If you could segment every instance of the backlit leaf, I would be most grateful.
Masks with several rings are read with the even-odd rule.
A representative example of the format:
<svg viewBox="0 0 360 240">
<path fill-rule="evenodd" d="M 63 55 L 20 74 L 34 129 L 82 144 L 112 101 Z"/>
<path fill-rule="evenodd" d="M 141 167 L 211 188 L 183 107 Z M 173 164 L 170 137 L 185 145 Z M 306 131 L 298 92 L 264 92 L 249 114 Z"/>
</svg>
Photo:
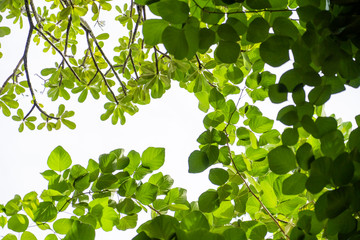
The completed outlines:
<svg viewBox="0 0 360 240">
<path fill-rule="evenodd" d="M 188 54 L 189 48 L 184 31 L 171 26 L 167 26 L 164 30 L 162 34 L 162 43 L 163 41 L 165 47 L 170 54 L 173 54 L 176 59 L 181 59 L 185 58 Z"/>
<path fill-rule="evenodd" d="M 219 168 L 214 168 L 210 170 L 209 175 L 209 179 L 213 184 L 218 185 L 222 185 L 226 183 L 229 178 L 229 175 L 227 171 L 223 169 Z"/>
<path fill-rule="evenodd" d="M 285 174 L 292 170 L 296 167 L 296 163 L 295 156 L 292 150 L 289 148 L 285 146 L 280 146 L 271 150 L 268 155 L 269 166 L 272 171 L 277 174 L 282 175 L 280 174 Z"/>
<path fill-rule="evenodd" d="M 302 193 L 305 189 L 305 184 L 307 180 L 307 178 L 305 174 L 299 173 L 297 172 L 287 178 L 283 181 L 282 190 L 283 194 L 290 195 L 296 195 Z"/>
<path fill-rule="evenodd" d="M 209 167 L 209 160 L 206 153 L 202 151 L 196 150 L 194 151 L 193 151 L 189 157 L 188 161 L 189 167 L 189 173 L 198 173 L 203 171 Z"/>
<path fill-rule="evenodd" d="M 167 21 L 160 19 L 148 19 L 150 20 L 146 20 L 143 25 L 143 30 L 144 40 L 146 44 L 153 46 L 161 42 L 162 41 L 161 36 L 162 38 L 162 34 L 165 28 L 169 25 Z"/>
<path fill-rule="evenodd" d="M 187 18 L 188 18 L 189 10 L 188 4 L 182 1 L 174 0 L 164 0 L 157 3 L 157 9 L 159 13 L 162 18 L 163 19 L 171 23 L 176 24 L 180 24 L 186 22 Z"/>
<path fill-rule="evenodd" d="M 51 152 L 48 158 L 47 163 L 50 169 L 54 170 L 55 171 L 62 171 L 66 169 L 71 166 L 72 161 L 70 155 L 60 146 L 58 146 Z"/>
<path fill-rule="evenodd" d="M 238 43 L 231 41 L 225 41 L 221 40 L 218 45 L 215 51 L 215 57 L 220 61 L 224 63 L 235 63 L 237 60 L 239 56 L 240 52 L 240 46 Z"/>
<path fill-rule="evenodd" d="M 260 55 L 263 61 L 273 67 L 278 67 L 285 63 L 289 60 L 289 50 L 290 46 L 288 37 L 278 36 L 272 36 L 260 44 Z"/>
<path fill-rule="evenodd" d="M 257 17 L 251 22 L 250 23 L 247 31 L 246 40 L 250 42 L 256 43 L 264 41 L 267 38 L 269 30 L 270 27 L 268 22 L 264 19 L 261 17 Z"/>
<path fill-rule="evenodd" d="M 148 168 L 151 170 L 156 170 L 160 168 L 164 163 L 165 159 L 165 150 L 166 149 L 162 148 L 149 147 L 143 152 L 141 161 L 142 159 L 143 166 Z"/>
</svg>

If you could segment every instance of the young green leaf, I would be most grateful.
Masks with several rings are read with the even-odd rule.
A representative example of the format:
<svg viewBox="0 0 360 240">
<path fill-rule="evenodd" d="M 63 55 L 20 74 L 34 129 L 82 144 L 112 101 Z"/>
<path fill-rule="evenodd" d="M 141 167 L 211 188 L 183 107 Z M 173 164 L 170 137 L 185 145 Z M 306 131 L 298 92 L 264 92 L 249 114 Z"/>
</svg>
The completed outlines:
<svg viewBox="0 0 360 240">
<path fill-rule="evenodd" d="M 70 155 L 66 152 L 65 148 L 64 150 L 61 146 L 58 146 L 51 152 L 48 158 L 47 163 L 50 169 L 54 170 L 55 171 L 62 171 L 66 169 L 71 166 L 72 161 Z"/>
</svg>

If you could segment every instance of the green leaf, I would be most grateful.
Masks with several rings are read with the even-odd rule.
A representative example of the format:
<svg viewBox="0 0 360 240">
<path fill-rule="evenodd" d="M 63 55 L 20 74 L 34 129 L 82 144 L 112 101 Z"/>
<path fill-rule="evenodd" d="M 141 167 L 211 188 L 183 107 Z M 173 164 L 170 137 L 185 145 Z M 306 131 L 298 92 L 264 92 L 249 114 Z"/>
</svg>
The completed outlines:
<svg viewBox="0 0 360 240">
<path fill-rule="evenodd" d="M 20 240 L 37 240 L 36 236 L 32 233 L 27 231 L 25 231 L 21 236 Z"/>
<path fill-rule="evenodd" d="M 336 130 L 326 134 L 320 138 L 321 146 L 321 150 L 324 154 L 326 156 L 330 157 L 334 159 L 340 154 L 342 153 L 345 148 L 344 141 L 344 137 L 340 130 Z"/>
<path fill-rule="evenodd" d="M 294 125 L 299 121 L 299 117 L 298 116 L 296 107 L 292 105 L 290 105 L 283 108 L 279 111 L 276 119 L 283 123 L 284 124 L 289 126 Z"/>
<path fill-rule="evenodd" d="M 331 87 L 330 85 L 326 85 L 324 86 L 318 86 L 312 89 L 308 95 L 309 101 L 311 103 L 317 106 L 323 105 L 325 103 L 330 99 L 331 95 Z"/>
<path fill-rule="evenodd" d="M 45 238 L 44 240 L 58 240 L 58 239 L 55 234 L 48 234 Z"/>
<path fill-rule="evenodd" d="M 219 35 L 220 39 L 224 40 L 225 41 L 231 41 L 236 42 L 240 39 L 237 33 L 233 27 L 229 24 L 225 23 L 219 26 L 217 30 L 217 34 Z"/>
<path fill-rule="evenodd" d="M 223 237 L 224 235 L 225 240 L 247 240 L 247 238 L 245 232 L 240 228 L 229 228 L 223 232 Z"/>
<path fill-rule="evenodd" d="M 77 220 L 73 222 L 71 230 L 68 232 L 64 239 L 65 240 L 94 240 L 95 238 L 95 230 L 91 225 L 84 223 L 81 222 Z"/>
<path fill-rule="evenodd" d="M 299 147 L 296 153 L 296 157 L 298 165 L 304 170 L 306 171 L 310 169 L 310 165 L 313 160 L 315 159 L 313 154 L 312 147 L 309 143 L 305 143 Z"/>
<path fill-rule="evenodd" d="M 156 170 L 160 168 L 164 163 L 165 159 L 165 149 L 163 148 L 159 148 L 149 147 L 143 152 L 142 157 L 142 162 L 143 166 L 150 169 L 151 170 Z"/>
<path fill-rule="evenodd" d="M 255 9 L 259 9 L 270 8 L 271 6 L 271 5 L 268 0 L 246 0 L 246 3 L 250 8 Z"/>
<path fill-rule="evenodd" d="M 9 233 L 3 237 L 2 240 L 17 240 L 17 237 L 14 235 L 10 233 Z"/>
<path fill-rule="evenodd" d="M 204 7 L 201 12 L 201 21 L 212 25 L 216 24 L 223 18 L 225 14 L 220 10 L 216 8 L 206 7 Z"/>
<path fill-rule="evenodd" d="M 266 157 L 268 153 L 266 149 L 262 148 L 256 148 L 250 147 L 246 149 L 246 154 L 247 158 L 251 160 L 252 161 L 262 161 Z"/>
<path fill-rule="evenodd" d="M 210 166 L 208 157 L 206 153 L 202 151 L 196 150 L 192 152 L 188 160 L 189 168 L 188 172 L 191 173 L 199 173 L 203 171 L 209 167 Z"/>
<path fill-rule="evenodd" d="M 122 183 L 119 188 L 118 192 L 120 196 L 129 197 L 130 197 L 136 192 L 137 184 L 135 180 L 131 178 L 125 182 Z"/>
<path fill-rule="evenodd" d="M 287 96 L 288 92 L 286 86 L 282 84 L 274 84 L 270 86 L 269 87 L 269 93 L 268 91 L 269 97 L 272 103 L 281 103 L 286 101 L 287 100 Z"/>
<path fill-rule="evenodd" d="M 4 227 L 7 223 L 7 218 L 3 216 L 0 216 L 0 227 L 4 228 Z"/>
<path fill-rule="evenodd" d="M 260 240 L 265 239 L 265 237 L 267 233 L 267 229 L 265 225 L 263 224 L 259 224 L 261 225 L 258 225 L 251 229 L 250 235 L 249 238 L 255 240 Z"/>
<path fill-rule="evenodd" d="M 294 89 L 300 84 L 302 84 L 302 77 L 304 74 L 303 72 L 298 69 L 291 69 L 287 71 L 280 77 L 279 83 L 284 85 L 286 88 L 288 92 L 293 92 Z"/>
<path fill-rule="evenodd" d="M 41 202 L 38 207 L 35 213 L 34 214 L 35 218 L 34 219 L 35 222 L 48 222 L 56 218 L 57 214 L 57 210 L 53 203 L 51 202 Z"/>
<path fill-rule="evenodd" d="M 234 28 L 238 35 L 242 35 L 246 33 L 247 27 L 244 22 L 246 21 L 244 19 L 240 20 L 234 17 L 228 17 L 226 23 L 230 25 Z"/>
<path fill-rule="evenodd" d="M 215 42 L 216 35 L 214 31 L 210 29 L 206 28 L 201 28 L 199 31 L 199 52 L 201 53 L 205 53 Z"/>
<path fill-rule="evenodd" d="M 307 176 L 306 175 L 301 173 L 295 172 L 295 173 L 284 180 L 282 186 L 282 190 L 283 194 L 288 195 L 296 195 L 302 193 L 305 189 L 305 185 L 307 180 Z"/>
<path fill-rule="evenodd" d="M 315 160 L 311 163 L 311 170 L 310 175 L 306 183 L 306 189 L 312 193 L 315 194 L 319 192 L 329 183 L 330 179 L 330 177 L 331 159 L 330 159 L 326 157 L 322 157 Z"/>
<path fill-rule="evenodd" d="M 327 204 L 326 209 L 327 217 L 332 218 L 336 217 L 349 207 L 349 193 L 348 193 L 346 188 L 341 188 L 331 191 L 329 191 L 327 195 Z"/>
<path fill-rule="evenodd" d="M 226 105 L 224 96 L 215 88 L 211 89 L 209 97 L 209 102 L 212 107 L 214 107 L 214 109 L 221 109 L 225 107 Z"/>
<path fill-rule="evenodd" d="M 174 55 L 175 58 L 180 60 L 184 58 L 188 55 L 189 48 L 187 40 L 184 31 L 171 26 L 167 26 L 164 30 L 162 34 L 162 41 L 165 47 L 169 53 Z"/>
<path fill-rule="evenodd" d="M 214 190 L 211 189 L 205 192 L 200 195 L 198 200 L 199 208 L 202 212 L 212 212 L 220 206 L 220 202 L 218 197 L 218 193 Z"/>
<path fill-rule="evenodd" d="M 150 20 L 146 20 L 143 24 L 143 30 L 144 40 L 146 44 L 153 46 L 158 44 L 162 42 L 161 36 L 162 37 L 163 30 L 170 24 L 166 21 L 161 19 L 148 19 Z"/>
<path fill-rule="evenodd" d="M 99 166 L 102 172 L 105 173 L 110 173 L 114 172 L 117 168 L 117 163 L 116 158 L 117 160 L 117 156 L 115 153 L 112 153 L 108 154 L 103 154 L 99 156 Z"/>
<path fill-rule="evenodd" d="M 70 166 L 72 162 L 70 155 L 60 146 L 59 146 L 55 148 L 50 154 L 47 161 L 47 166 L 48 164 L 49 168 L 55 171 L 62 171 L 70 167 Z"/>
<path fill-rule="evenodd" d="M 118 180 L 117 177 L 111 174 L 104 174 L 99 177 L 96 183 L 96 188 L 100 190 L 108 188 Z"/>
<path fill-rule="evenodd" d="M 318 117 L 315 122 L 316 128 L 317 128 L 318 136 L 321 137 L 325 135 L 327 133 L 337 130 L 337 121 L 332 117 Z"/>
<path fill-rule="evenodd" d="M 216 110 L 215 112 L 212 112 L 206 115 L 203 121 L 205 127 L 208 129 L 211 127 L 217 127 L 217 126 L 225 121 L 225 117 L 223 113 L 220 111 Z"/>
<path fill-rule="evenodd" d="M 247 41 L 255 43 L 262 42 L 267 38 L 270 26 L 268 22 L 264 19 L 261 17 L 257 17 L 251 22 L 250 23 L 247 32 L 246 39 Z"/>
<path fill-rule="evenodd" d="M 57 220 L 56 220 L 53 225 L 53 227 L 56 233 L 63 234 L 67 234 L 70 230 L 74 221 L 73 219 L 62 218 Z"/>
<path fill-rule="evenodd" d="M 286 36 L 292 38 L 294 41 L 298 38 L 299 32 L 295 25 L 287 18 L 283 17 L 280 17 L 276 18 L 273 24 L 273 29 L 275 34 L 281 36 Z"/>
<path fill-rule="evenodd" d="M 220 62 L 225 63 L 235 63 L 237 60 L 239 56 L 240 52 L 240 46 L 238 43 L 231 41 L 226 41 L 220 40 L 220 41 L 216 49 L 215 50 L 215 56 Z"/>
<path fill-rule="evenodd" d="M 299 133 L 298 133 L 297 129 L 291 128 L 286 128 L 281 136 L 283 145 L 289 146 L 294 145 L 298 142 L 299 137 Z"/>
<path fill-rule="evenodd" d="M 290 47 L 289 38 L 281 36 L 272 36 L 260 44 L 260 55 L 263 61 L 273 67 L 278 67 L 284 64 L 285 63 L 289 60 L 289 49 Z"/>
<path fill-rule="evenodd" d="M 231 64 L 227 70 L 227 74 L 226 75 L 229 80 L 233 83 L 235 84 L 239 84 L 243 81 L 244 75 L 242 71 L 237 67 L 232 64 L 232 66 Z"/>
<path fill-rule="evenodd" d="M 344 153 L 340 154 L 334 161 L 331 167 L 331 175 L 334 182 L 337 186 L 342 186 L 348 184 L 352 179 L 354 175 L 354 165 L 348 153 L 344 152 Z"/>
<path fill-rule="evenodd" d="M 68 16 L 69 14 L 70 16 L 71 10 L 72 9 L 69 5 L 69 7 L 67 7 L 61 10 L 59 15 L 60 19 L 61 20 L 65 20 Z"/>
<path fill-rule="evenodd" d="M 180 225 L 181 229 L 185 230 L 186 231 L 194 231 L 200 229 L 210 230 L 210 227 L 207 218 L 199 211 L 192 211 L 183 218 Z"/>
<path fill-rule="evenodd" d="M 189 14 L 189 10 L 188 4 L 182 1 L 174 0 L 163 0 L 157 3 L 157 9 L 159 13 L 159 14 L 162 18 L 163 19 L 171 23 L 176 24 L 180 24 L 186 22 L 187 19 Z"/>
<path fill-rule="evenodd" d="M 73 122 L 69 120 L 65 119 L 61 119 L 61 122 L 70 129 L 74 130 L 76 128 L 76 124 Z"/>
<path fill-rule="evenodd" d="M 137 214 L 133 214 L 135 215 L 131 215 L 125 216 L 120 219 L 118 224 L 116 225 L 117 229 L 125 231 L 124 230 L 135 228 L 137 224 L 138 216 Z"/>
<path fill-rule="evenodd" d="M 255 117 L 250 119 L 249 126 L 251 130 L 257 133 L 263 133 L 271 130 L 273 126 L 274 122 L 274 120 L 270 120 L 269 118 L 262 116 L 257 116 Z"/>
<path fill-rule="evenodd" d="M 8 221 L 8 228 L 16 232 L 23 232 L 28 228 L 29 222 L 29 221 L 26 215 L 20 214 L 16 214 L 12 216 L 11 217 Z"/>
<path fill-rule="evenodd" d="M 137 232 L 145 232 L 147 236 L 148 236 L 152 239 L 171 239 L 179 225 L 178 221 L 173 217 L 166 215 L 161 215 L 147 222 L 146 222 L 138 228 Z M 138 238 L 144 240 L 149 238 Z"/>
<path fill-rule="evenodd" d="M 271 150 L 268 155 L 269 166 L 271 170 L 272 171 L 277 174 L 282 175 L 280 174 L 285 174 L 292 170 L 296 167 L 296 163 L 295 156 L 292 150 L 289 148 L 285 146 L 280 146 Z"/>
<path fill-rule="evenodd" d="M 227 171 L 223 169 L 219 168 L 214 168 L 210 170 L 209 175 L 209 180 L 214 184 L 219 186 L 224 184 L 228 181 L 229 177 L 229 175 Z"/>
<path fill-rule="evenodd" d="M 357 128 L 350 133 L 348 145 L 351 150 L 357 149 L 358 150 L 359 150 L 360 142 L 360 128 Z"/>
<path fill-rule="evenodd" d="M 107 33 L 103 33 L 99 35 L 95 38 L 98 40 L 105 40 L 109 38 L 111 36 Z"/>
<path fill-rule="evenodd" d="M 11 32 L 10 28 L 6 27 L 0 27 L 0 37 L 3 37 L 10 34 Z"/>
<path fill-rule="evenodd" d="M 140 201 L 142 204 L 147 205 L 152 203 L 156 199 L 158 188 L 157 186 L 147 182 L 147 183 L 142 184 L 136 191 L 136 199 Z"/>
</svg>

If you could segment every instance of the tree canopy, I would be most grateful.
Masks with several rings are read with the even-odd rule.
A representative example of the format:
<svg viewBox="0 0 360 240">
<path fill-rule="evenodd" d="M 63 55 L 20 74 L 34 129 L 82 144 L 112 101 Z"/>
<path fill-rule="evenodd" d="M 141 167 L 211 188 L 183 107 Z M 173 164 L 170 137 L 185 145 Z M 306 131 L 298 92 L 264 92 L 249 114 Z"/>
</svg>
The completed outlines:
<svg viewBox="0 0 360 240">
<path fill-rule="evenodd" d="M 149 104 L 152 99 L 161 98 L 175 81 L 198 99 L 198 109 L 206 113 L 203 120 L 204 132 L 196 139 L 200 146 L 188 156 L 188 172 L 196 174 L 210 169 L 208 179 L 215 187 L 204 192 L 193 202 L 187 201 L 186 188 L 173 187 L 173 178 L 159 171 L 165 160 L 165 148 L 151 146 L 141 153 L 119 148 L 99 156 L 97 161 L 90 159 L 87 166 L 73 164 L 69 153 L 61 146 L 54 148 L 47 161 L 48 169 L 41 173 L 49 185 L 41 193 L 31 192 L 22 197 L 18 195 L 0 206 L 0 226 L 11 231 L 1 239 L 37 239 L 28 224 L 33 221 L 41 230 L 50 230 L 45 240 L 95 240 L 96 228 L 111 231 L 138 228 L 133 240 L 254 239 L 360 239 L 360 114 L 355 119 L 357 126 L 326 114 L 322 108 L 332 95 L 360 86 L 360 4 L 355 0 L 133 0 L 119 4 L 108 0 L 47 0 L 42 2 L 30 0 L 1 0 L 0 5 L 0 28 L 0 37 L 11 38 L 12 25 L 7 24 L 9 19 L 27 31 L 23 53 L 12 73 L 0 86 L 0 106 L 3 115 L 19 123 L 19 130 L 57 130 L 64 126 L 73 129 L 77 126 L 71 119 L 75 112 L 59 101 L 76 98 L 81 103 L 92 97 L 104 102 L 104 113 L 100 116 L 101 120 L 123 125 L 138 110 L 138 106 Z M 42 46 L 43 50 L 55 56 L 51 67 L 46 63 L 40 73 L 45 85 L 39 87 L 30 73 L 29 50 L 34 45 Z M 107 40 L 118 31 L 100 33 L 91 26 L 102 29 L 102 16 L 109 12 L 116 15 L 113 23 L 120 22 L 128 33 L 119 37 L 112 53 L 105 51 Z M 255 103 L 268 99 L 274 104 L 285 103 L 274 120 L 264 115 Z M 138 214 L 150 210 L 152 218 L 138 226 Z M 272 70 L 289 62 L 293 64 L 279 77 Z M 43 89 L 52 103 L 41 103 L 38 92 Z M 19 97 L 28 94 L 28 104 L 19 104 Z M 274 121 L 280 121 L 285 127 L 279 130 L 274 128 Z M 48 104 L 57 104 L 57 112 L 49 111 Z M 70 217 L 61 217 L 64 211 L 72 212 Z M 241 101 L 245 95 L 250 96 L 251 102 Z"/>
</svg>

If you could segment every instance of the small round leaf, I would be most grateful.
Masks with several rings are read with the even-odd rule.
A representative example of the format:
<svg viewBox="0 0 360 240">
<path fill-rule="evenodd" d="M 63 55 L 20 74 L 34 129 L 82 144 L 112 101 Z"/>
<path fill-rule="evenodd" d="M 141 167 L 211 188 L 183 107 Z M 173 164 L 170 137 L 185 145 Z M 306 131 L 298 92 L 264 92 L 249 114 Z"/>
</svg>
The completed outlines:
<svg viewBox="0 0 360 240">
<path fill-rule="evenodd" d="M 224 184 L 228 181 L 229 177 L 229 175 L 227 171 L 223 169 L 219 168 L 214 168 L 210 170 L 209 175 L 209 180 L 214 184 L 219 186 Z"/>
</svg>

